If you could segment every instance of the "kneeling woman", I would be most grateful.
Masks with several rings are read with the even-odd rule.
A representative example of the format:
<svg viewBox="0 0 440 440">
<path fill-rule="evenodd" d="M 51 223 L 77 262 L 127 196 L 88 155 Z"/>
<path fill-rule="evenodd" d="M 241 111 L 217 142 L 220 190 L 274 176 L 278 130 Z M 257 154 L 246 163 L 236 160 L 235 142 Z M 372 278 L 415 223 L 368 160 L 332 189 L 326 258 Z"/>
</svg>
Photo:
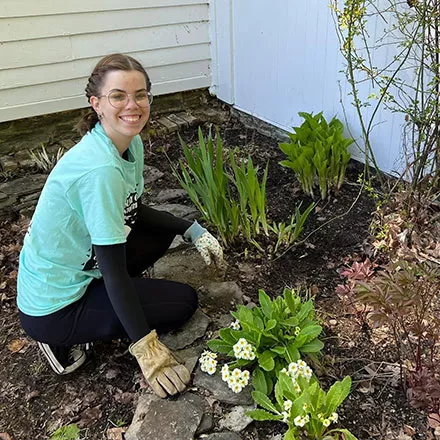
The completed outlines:
<svg viewBox="0 0 440 440">
<path fill-rule="evenodd" d="M 189 372 L 157 338 L 157 334 L 178 328 L 192 316 L 197 307 L 197 293 L 187 285 L 170 281 L 140 278 L 140 274 L 165 253 L 175 236 L 179 234 L 192 241 L 208 263 L 212 259 L 220 264 L 223 252 L 216 239 L 196 222 L 192 223 L 142 205 L 139 201 L 143 191 L 143 145 L 139 134 L 149 119 L 151 99 L 149 76 L 139 62 L 129 56 L 114 54 L 104 58 L 97 64 L 88 81 L 85 92 L 93 110 L 80 122 L 81 141 L 65 154 L 48 177 L 35 211 L 20 254 L 17 301 L 23 328 L 36 341 L 55 372 L 65 374 L 72 372 L 85 361 L 85 352 L 76 345 L 99 340 L 111 340 L 128 336 L 131 340 L 130 352 L 135 356 L 147 381 L 155 392 L 162 397 L 182 391 L 189 380 Z"/>
</svg>

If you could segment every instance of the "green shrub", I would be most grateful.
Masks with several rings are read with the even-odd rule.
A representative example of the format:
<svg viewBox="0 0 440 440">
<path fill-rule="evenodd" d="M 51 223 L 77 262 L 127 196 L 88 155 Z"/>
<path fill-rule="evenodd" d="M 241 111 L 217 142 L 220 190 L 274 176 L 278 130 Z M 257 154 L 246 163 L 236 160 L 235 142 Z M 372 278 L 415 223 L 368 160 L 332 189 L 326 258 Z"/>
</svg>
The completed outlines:
<svg viewBox="0 0 440 440">
<path fill-rule="evenodd" d="M 339 190 L 343 182 L 347 165 L 350 159 L 348 148 L 354 141 L 348 138 L 344 138 L 343 131 L 343 125 L 335 116 L 328 124 L 322 113 L 315 115 L 300 111 L 299 115 L 305 120 L 300 127 L 294 127 L 295 133 L 289 135 L 291 143 L 282 143 L 278 146 L 287 155 L 288 159 L 281 161 L 280 164 L 293 170 L 301 185 L 304 192 L 314 197 L 314 186 L 319 185 L 321 198 L 326 199 L 330 191 Z"/>
</svg>

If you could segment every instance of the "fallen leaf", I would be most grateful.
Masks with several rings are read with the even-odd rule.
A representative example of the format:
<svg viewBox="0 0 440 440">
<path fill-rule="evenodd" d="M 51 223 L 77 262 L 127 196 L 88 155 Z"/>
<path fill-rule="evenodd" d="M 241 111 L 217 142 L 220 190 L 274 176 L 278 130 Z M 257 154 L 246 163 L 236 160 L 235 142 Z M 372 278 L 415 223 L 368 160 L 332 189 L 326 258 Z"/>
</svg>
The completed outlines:
<svg viewBox="0 0 440 440">
<path fill-rule="evenodd" d="M 436 429 L 434 428 L 440 427 L 440 415 L 437 413 L 430 413 L 428 416 L 428 424 L 431 428 Z"/>
<path fill-rule="evenodd" d="M 405 434 L 406 434 L 412 437 L 413 436 L 416 434 L 416 430 L 412 427 L 408 425 L 404 425 L 404 429 L 403 427 Z"/>
<path fill-rule="evenodd" d="M 115 401 L 122 404 L 126 405 L 130 404 L 133 400 L 136 394 L 128 392 L 122 392 L 124 393 L 119 393 L 114 396 Z"/>
<path fill-rule="evenodd" d="M 40 396 L 40 392 L 36 390 L 34 390 L 26 395 L 25 400 L 27 402 L 28 402 Z"/>
<path fill-rule="evenodd" d="M 106 372 L 105 377 L 108 380 L 114 379 L 119 375 L 119 371 L 116 369 L 110 369 Z"/>
<path fill-rule="evenodd" d="M 107 430 L 107 440 L 124 440 L 123 434 L 125 433 L 127 429 L 125 428 L 119 427 L 121 428 L 112 428 Z"/>
<path fill-rule="evenodd" d="M 99 405 L 92 408 L 89 408 L 84 411 L 80 414 L 80 419 L 78 422 L 78 426 L 82 428 L 87 427 L 98 421 L 102 418 L 102 413 L 100 409 L 101 405 Z"/>
<path fill-rule="evenodd" d="M 28 345 L 28 341 L 24 338 L 19 338 L 21 339 L 16 339 L 11 342 L 8 346 L 9 351 L 16 353 L 22 350 Z"/>
<path fill-rule="evenodd" d="M 10 436 L 8 435 L 10 434 L 4 433 L 0 433 L 0 440 L 12 440 Z"/>
</svg>

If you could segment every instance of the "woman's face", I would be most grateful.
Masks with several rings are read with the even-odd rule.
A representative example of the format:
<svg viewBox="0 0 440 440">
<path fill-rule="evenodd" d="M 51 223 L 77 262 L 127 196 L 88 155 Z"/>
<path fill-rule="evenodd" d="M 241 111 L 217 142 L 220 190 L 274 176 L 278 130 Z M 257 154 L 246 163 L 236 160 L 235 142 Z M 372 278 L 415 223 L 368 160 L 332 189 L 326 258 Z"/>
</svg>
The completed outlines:
<svg viewBox="0 0 440 440">
<path fill-rule="evenodd" d="M 105 81 L 100 92 L 100 98 L 92 95 L 90 102 L 95 111 L 101 116 L 101 123 L 107 135 L 118 149 L 121 155 L 127 149 L 134 136 L 140 133 L 149 119 L 150 111 L 150 106 L 145 107 L 141 107 L 134 101 L 134 96 L 137 92 L 146 88 L 146 80 L 143 74 L 137 70 L 129 71 L 116 70 L 118 71 L 109 71 L 106 75 Z M 106 95 L 115 90 L 125 92 L 130 95 L 128 101 L 123 108 L 116 108 L 111 105 L 107 97 L 102 95 Z"/>
</svg>

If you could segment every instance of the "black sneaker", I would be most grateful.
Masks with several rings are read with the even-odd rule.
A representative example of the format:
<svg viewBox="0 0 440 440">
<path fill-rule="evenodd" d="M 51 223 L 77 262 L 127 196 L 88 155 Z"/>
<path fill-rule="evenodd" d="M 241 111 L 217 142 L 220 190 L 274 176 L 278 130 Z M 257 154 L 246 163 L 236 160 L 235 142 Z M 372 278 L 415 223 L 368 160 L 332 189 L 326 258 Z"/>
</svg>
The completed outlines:
<svg viewBox="0 0 440 440">
<path fill-rule="evenodd" d="M 79 346 L 66 347 L 52 346 L 44 343 L 37 342 L 38 346 L 48 361 L 53 371 L 59 375 L 63 375 L 71 373 L 80 367 L 86 361 L 86 352 Z"/>
</svg>

